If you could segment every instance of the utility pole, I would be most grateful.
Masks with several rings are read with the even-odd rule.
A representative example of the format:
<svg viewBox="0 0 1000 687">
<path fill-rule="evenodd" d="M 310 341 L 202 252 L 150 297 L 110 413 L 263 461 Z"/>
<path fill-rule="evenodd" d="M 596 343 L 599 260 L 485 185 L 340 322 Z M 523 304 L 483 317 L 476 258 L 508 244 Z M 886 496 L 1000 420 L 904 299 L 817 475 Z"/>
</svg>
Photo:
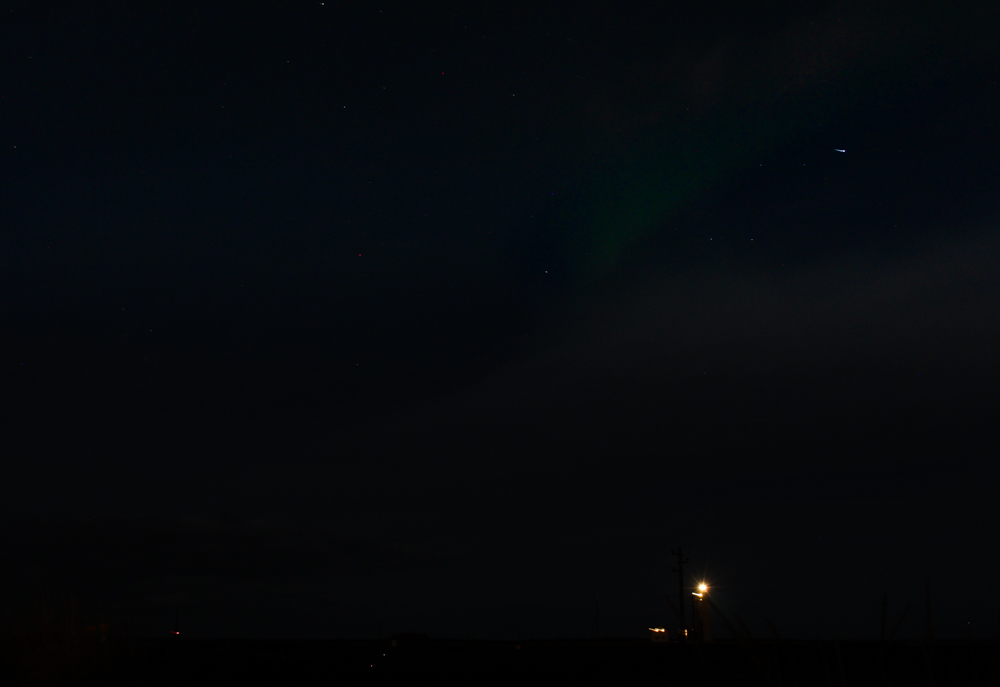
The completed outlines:
<svg viewBox="0 0 1000 687">
<path fill-rule="evenodd" d="M 600 639 L 600 607 L 599 588 L 598 584 L 595 584 L 595 610 L 596 628 L 597 638 Z"/>
<path fill-rule="evenodd" d="M 685 614 L 684 610 L 685 606 L 684 585 L 684 565 L 689 562 L 683 555 L 682 549 L 679 545 L 676 549 L 671 551 L 671 555 L 677 556 L 677 565 L 672 567 L 672 571 L 678 573 L 678 611 L 680 618 L 680 630 L 681 632 L 681 637 L 686 629 Z"/>
</svg>

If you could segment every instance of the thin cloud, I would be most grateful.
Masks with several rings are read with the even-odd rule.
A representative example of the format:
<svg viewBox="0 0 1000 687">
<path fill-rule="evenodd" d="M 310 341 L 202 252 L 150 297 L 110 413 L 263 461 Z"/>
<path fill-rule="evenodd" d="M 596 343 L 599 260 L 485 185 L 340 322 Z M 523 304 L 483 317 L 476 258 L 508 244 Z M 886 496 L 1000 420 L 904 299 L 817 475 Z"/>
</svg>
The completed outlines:
<svg viewBox="0 0 1000 687">
<path fill-rule="evenodd" d="M 241 598 L 255 598 L 257 603 L 299 604 L 302 598 L 329 597 L 331 589 L 347 580 L 366 580 L 454 565 L 456 561 L 446 556 L 345 535 L 320 526 L 306 527 L 289 523 L 223 518 L 142 518 L 100 517 L 85 519 L 58 519 L 6 522 L 0 530 L 0 550 L 5 561 L 5 589 L 15 596 L 31 597 L 37 592 L 68 598 L 97 599 L 106 604 L 128 603 L 133 606 L 152 608 L 184 602 L 217 605 Z"/>
</svg>

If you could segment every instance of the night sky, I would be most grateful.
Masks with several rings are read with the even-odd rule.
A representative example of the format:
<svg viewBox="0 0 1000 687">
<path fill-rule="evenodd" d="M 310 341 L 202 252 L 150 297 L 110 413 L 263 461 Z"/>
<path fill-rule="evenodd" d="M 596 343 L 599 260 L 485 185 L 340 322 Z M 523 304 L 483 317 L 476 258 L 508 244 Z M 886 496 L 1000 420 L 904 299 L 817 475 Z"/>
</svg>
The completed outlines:
<svg viewBox="0 0 1000 687">
<path fill-rule="evenodd" d="M 678 627 L 664 595 L 678 589 L 669 549 L 683 545 L 693 581 L 707 578 L 717 603 L 763 633 L 768 618 L 788 637 L 877 638 L 883 592 L 893 618 L 913 603 L 899 636 L 923 635 L 925 584 L 929 582 L 938 637 L 985 636 L 997 627 L 1000 505 L 1000 5 L 968 2 L 551 2 L 528 3 L 312 2 L 167 2 L 7 2 L 0 25 L 0 498 L 3 607 L 75 598 L 90 615 L 128 612 L 148 634 L 166 635 L 177 611 L 185 634 L 206 637 L 371 637 L 406 630 L 459 638 L 643 636 L 650 625 Z"/>
</svg>

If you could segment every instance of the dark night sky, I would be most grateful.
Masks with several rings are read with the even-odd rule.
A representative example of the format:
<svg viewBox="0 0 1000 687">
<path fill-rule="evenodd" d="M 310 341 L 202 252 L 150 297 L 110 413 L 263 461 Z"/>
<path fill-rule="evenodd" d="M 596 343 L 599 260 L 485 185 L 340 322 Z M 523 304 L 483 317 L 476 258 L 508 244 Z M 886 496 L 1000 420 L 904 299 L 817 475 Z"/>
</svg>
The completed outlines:
<svg viewBox="0 0 1000 687">
<path fill-rule="evenodd" d="M 406 630 L 461 637 L 594 636 L 600 607 L 601 634 L 641 635 L 650 624 L 677 627 L 663 596 L 677 587 L 667 551 L 682 543 L 695 573 L 713 583 L 718 603 L 761 629 L 766 617 L 793 637 L 875 637 L 883 590 L 893 615 L 931 589 L 940 636 L 986 635 L 996 624 L 1000 474 L 997 437 L 1000 325 L 1000 10 L 987 3 L 782 3 L 456 3 L 334 2 L 7 3 L 0 29 L 0 415 L 5 609 L 41 594 L 77 599 L 94 613 L 131 609 L 151 633 L 165 633 L 176 605 L 190 635 L 361 637 Z M 914 610 L 900 634 L 923 632 Z"/>
</svg>

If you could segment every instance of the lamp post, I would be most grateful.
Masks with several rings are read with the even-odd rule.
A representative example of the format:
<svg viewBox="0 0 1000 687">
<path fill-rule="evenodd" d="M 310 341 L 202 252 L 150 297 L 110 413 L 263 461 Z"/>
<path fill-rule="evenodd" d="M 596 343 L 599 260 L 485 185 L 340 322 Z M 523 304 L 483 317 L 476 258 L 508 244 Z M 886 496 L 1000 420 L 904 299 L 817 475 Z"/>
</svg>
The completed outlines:
<svg viewBox="0 0 1000 687">
<path fill-rule="evenodd" d="M 697 624 L 696 634 L 701 641 L 709 642 L 713 641 L 711 625 L 710 606 L 707 598 L 709 587 L 705 582 L 700 582 L 697 587 L 697 591 L 692 592 L 692 600 L 694 615 L 694 619 Z"/>
</svg>

